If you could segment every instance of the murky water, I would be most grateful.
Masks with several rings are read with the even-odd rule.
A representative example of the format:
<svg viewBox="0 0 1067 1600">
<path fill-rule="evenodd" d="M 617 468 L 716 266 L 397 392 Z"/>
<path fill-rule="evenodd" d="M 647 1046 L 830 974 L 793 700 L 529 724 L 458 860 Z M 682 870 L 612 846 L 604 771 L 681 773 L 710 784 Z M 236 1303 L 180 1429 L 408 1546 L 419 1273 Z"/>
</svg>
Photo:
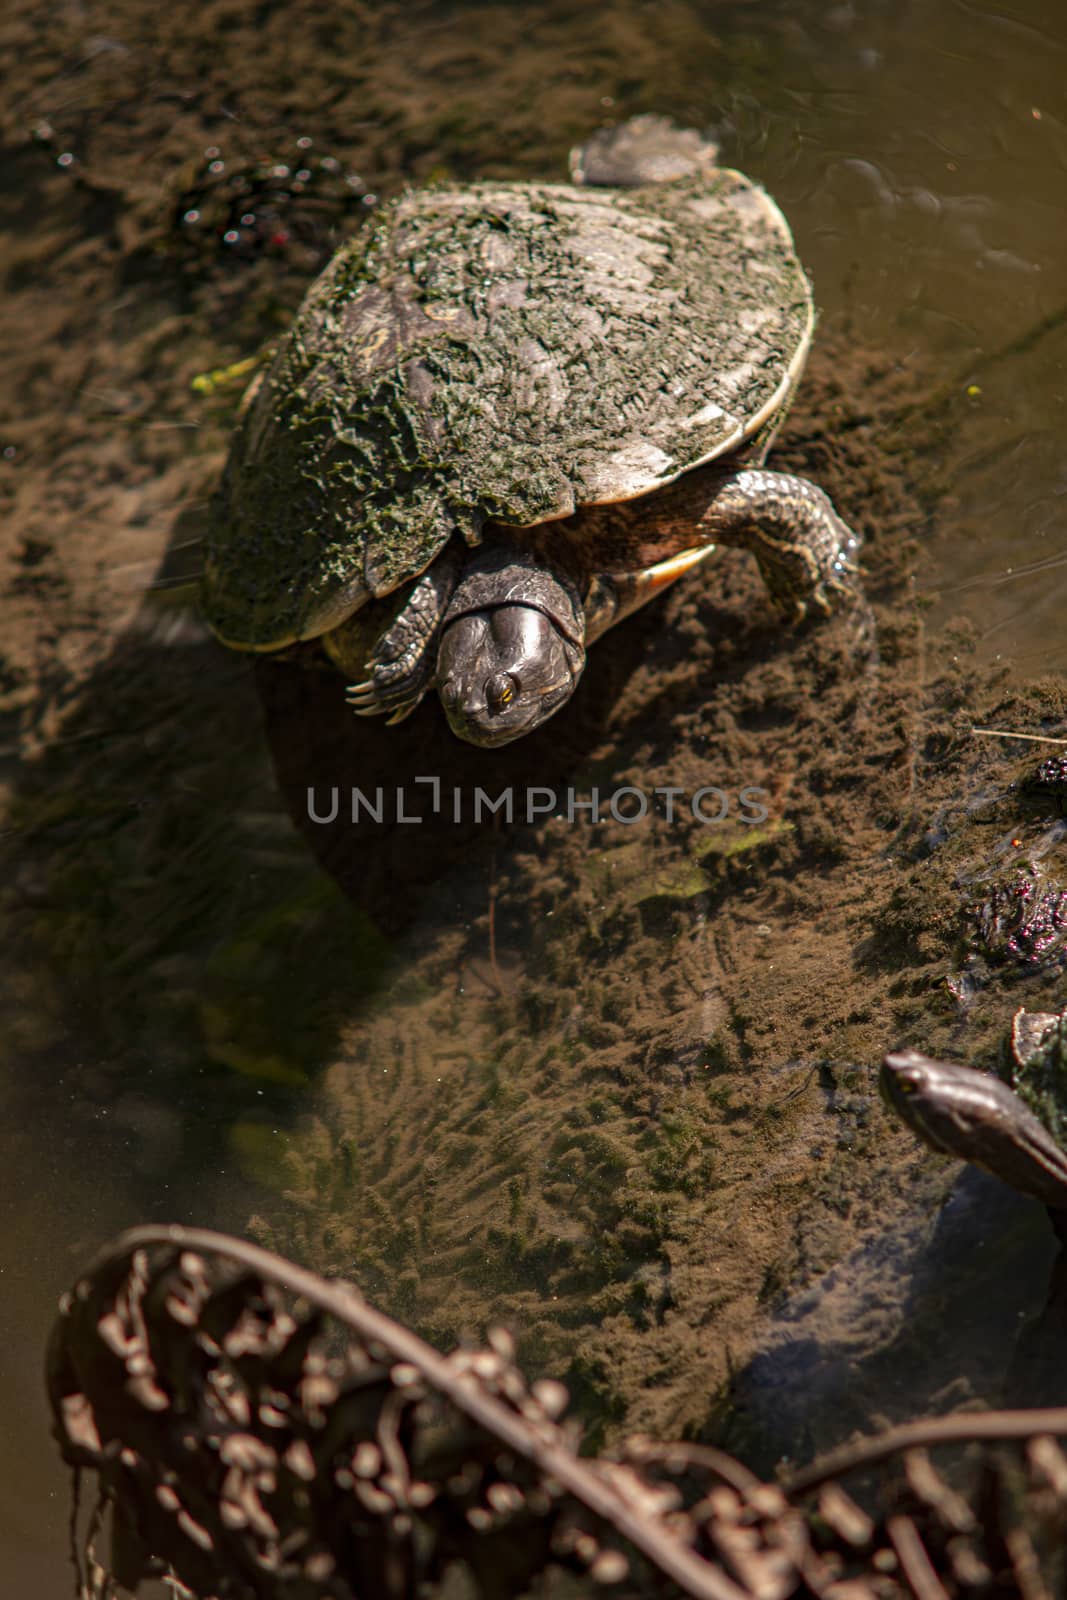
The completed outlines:
<svg viewBox="0 0 1067 1600">
<path fill-rule="evenodd" d="M 1055 5 L 842 6 L 826 9 L 819 27 L 806 23 L 804 7 L 783 8 L 790 74 L 769 105 L 742 101 L 735 111 L 742 167 L 768 162 L 762 173 L 786 205 L 827 315 L 846 315 L 855 334 L 891 344 L 905 361 L 916 352 L 935 356 L 945 377 L 973 389 L 974 424 L 944 444 L 944 468 L 953 488 L 920 582 L 943 599 L 934 622 L 962 613 L 975 619 L 984 650 L 1030 667 L 1064 665 L 1062 630 L 1056 625 L 1064 591 L 1067 401 L 1067 271 L 1062 250 L 1064 177 L 1067 170 L 1067 105 L 1063 91 L 1064 26 Z"/>
<path fill-rule="evenodd" d="M 229 33 L 203 103 L 177 28 L 155 66 L 131 4 L 37 41 L 5 132 L 12 151 L 1 248 L 15 307 L 6 335 L 18 372 L 3 467 L 16 541 L 10 552 L 11 641 L 4 658 L 8 870 L 1 1059 L 4 1203 L 0 1547 L 8 1590 L 52 1599 L 67 1593 L 65 1480 L 52 1457 L 38 1371 L 55 1297 L 104 1236 L 137 1220 L 176 1219 L 243 1231 L 262 1212 L 280 1242 L 361 1273 L 372 1292 L 444 1339 L 492 1313 L 524 1326 L 529 1358 L 564 1365 L 590 1419 L 703 1426 L 716 1392 L 723 1437 L 750 1442 L 760 1465 L 910 1408 L 1019 1393 L 1018 1332 L 1040 1312 L 1052 1249 L 1039 1212 L 967 1179 L 937 1221 L 945 1178 L 924 1170 L 909 1192 L 852 1175 L 875 1172 L 885 1125 L 870 1118 L 871 1046 L 855 996 L 803 1047 L 804 995 L 829 981 L 789 948 L 802 891 L 761 903 L 757 880 L 723 876 L 739 919 L 725 928 L 709 906 L 681 924 L 668 908 L 689 895 L 667 843 L 611 836 L 587 854 L 576 915 L 508 851 L 462 843 L 436 890 L 430 868 L 395 891 L 420 905 L 413 935 L 322 873 L 281 807 L 250 678 L 178 617 L 147 630 L 102 591 L 86 528 L 108 568 L 148 570 L 175 528 L 175 504 L 198 498 L 197 435 L 217 450 L 227 414 L 196 412 L 187 380 L 250 349 L 148 260 L 103 280 L 98 260 L 136 211 L 142 155 L 154 182 L 232 127 L 228 72 L 249 123 L 314 124 L 318 99 L 289 91 L 278 33 L 249 80 L 252 31 Z M 784 207 L 816 286 L 824 335 L 922 376 L 915 456 L 941 495 L 916 575 L 930 637 L 961 616 L 975 626 L 980 662 L 1063 670 L 1067 555 L 1067 21 L 1055 3 L 765 3 L 594 8 L 530 7 L 416 10 L 385 32 L 393 54 L 337 64 L 339 86 L 396 75 L 389 139 L 353 132 L 368 150 L 391 147 L 374 184 L 437 169 L 545 172 L 582 118 L 652 108 L 719 129 L 725 159 L 764 182 Z M 627 941 L 612 919 L 623 902 L 657 961 L 639 1018 L 611 987 Z M 797 1038 L 781 1036 L 729 986 L 761 940 L 788 953 L 766 967 L 766 1004 L 796 1011 Z M 796 1240 L 769 1253 L 765 1293 L 730 1265 L 724 1237 L 733 1226 L 741 1253 L 794 1205 Z M 121 90 L 130 57 L 173 111 L 143 131 Z M 638 722 L 614 771 L 670 772 L 669 752 Z M 819 1146 L 832 1202 L 808 1225 L 799 1151 Z M 59 189 L 54 160 L 67 139 L 98 187 Z M 723 1373 L 735 1317 L 747 1328 L 732 1366 L 750 1362 L 724 1416 Z M 699 1307 L 707 1358 L 685 1364 L 687 1307 Z M 611 1062 L 601 1083 L 567 1077 L 584 1050 Z M 595 679 L 605 697 L 638 672 L 634 654 Z M 561 769 L 598 779 L 576 752 L 583 723 L 557 753 Z M 24 140 L 47 119 L 60 143 L 28 158 Z M 546 1151 L 536 1205 L 525 1187 L 531 1145 Z M 666 684 L 673 668 L 649 625 L 643 640 Z M 346 1139 L 363 1176 L 337 1178 L 337 1149 Z M 770 642 L 767 672 L 789 673 L 789 648 Z M 710 1176 L 701 1128 L 722 1118 Z M 834 1081 L 811 1089 L 812 1060 L 826 1054 Z M 718 1182 L 729 1198 L 703 1221 L 703 1194 Z M 306 60 L 308 27 L 293 9 L 294 54 Z M 766 1161 L 744 1142 L 750 1125 L 766 1130 Z M 704 1225 L 723 1232 L 703 1257 L 692 1243 Z M 781 733 L 765 706 L 750 726 Z"/>
</svg>

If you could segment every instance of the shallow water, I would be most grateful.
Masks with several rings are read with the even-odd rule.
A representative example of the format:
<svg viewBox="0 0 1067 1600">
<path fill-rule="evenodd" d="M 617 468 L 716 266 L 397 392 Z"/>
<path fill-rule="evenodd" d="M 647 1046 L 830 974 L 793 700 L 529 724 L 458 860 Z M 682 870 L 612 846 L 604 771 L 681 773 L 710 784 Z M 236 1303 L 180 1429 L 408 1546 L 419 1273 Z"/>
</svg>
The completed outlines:
<svg viewBox="0 0 1067 1600">
<path fill-rule="evenodd" d="M 938 1220 L 948 1176 L 921 1163 L 907 1193 L 876 1174 L 884 1127 L 872 1109 L 861 973 L 832 1036 L 776 1042 L 757 1005 L 744 1016 L 729 977 L 761 937 L 799 964 L 786 992 L 768 962 L 766 1002 L 804 1011 L 806 983 L 788 897 L 763 905 L 737 878 L 738 926 L 671 919 L 677 863 L 666 840 L 610 836 L 590 859 L 582 915 L 606 928 L 583 973 L 552 969 L 551 894 L 524 911 L 524 861 L 470 846 L 435 891 L 418 885 L 416 931 L 400 937 L 322 874 L 281 808 L 249 676 L 179 618 L 147 629 L 102 590 L 83 528 L 99 539 L 104 566 L 149 574 L 200 480 L 185 465 L 223 439 L 227 414 L 196 412 L 187 380 L 255 346 L 142 263 L 107 276 L 101 263 L 137 207 L 142 160 L 153 182 L 230 131 L 229 73 L 249 126 L 331 127 L 312 87 L 290 89 L 283 29 L 258 41 L 251 20 L 224 35 L 203 96 L 177 20 L 154 61 L 134 3 L 26 41 L 12 18 L 26 77 L 12 97 L 1 259 L 14 300 L 5 335 L 21 404 L 4 422 L 11 625 L 4 651 L 4 777 L 8 799 L 1 1154 L 5 1183 L 0 1544 L 10 1592 L 67 1594 L 65 1478 L 54 1462 L 37 1373 L 55 1298 L 105 1235 L 149 1217 L 244 1229 L 253 1211 L 268 1215 L 278 1241 L 361 1263 L 374 1292 L 442 1337 L 499 1313 L 528 1323 L 530 1357 L 589 1356 L 570 1376 L 589 1421 L 704 1426 L 716 1393 L 720 1433 L 767 1466 L 883 1416 L 1012 1391 L 1019 1333 L 1041 1310 L 1052 1249 L 1039 1212 L 965 1178 Z M 338 82 L 358 98 L 361 82 L 394 73 L 389 140 L 352 132 L 376 188 L 410 171 L 543 171 L 590 118 L 655 108 L 718 130 L 726 160 L 767 184 L 789 217 L 816 286 L 824 336 L 879 353 L 938 404 L 914 424 L 915 474 L 940 494 L 914 577 L 930 641 L 961 618 L 973 624 L 977 662 L 1031 675 L 1067 664 L 1060 612 L 1067 555 L 1067 101 L 1067 24 L 1057 3 L 781 3 L 602 7 L 596 35 L 582 7 L 433 7 L 392 24 L 373 64 L 339 55 Z M 773 1250 L 765 1302 L 738 1272 L 717 1300 L 715 1258 L 694 1250 L 706 1177 L 700 1129 L 711 1105 L 723 1124 L 717 1181 L 738 1197 L 706 1225 L 772 1232 L 782 1207 L 797 1207 L 796 1243 Z M 610 910 L 629 894 L 662 966 L 677 962 L 677 995 L 651 983 L 641 1048 L 657 1081 L 650 1110 L 628 1057 L 624 1001 L 596 1010 L 612 979 Z M 507 1141 L 544 1143 L 548 1171 L 520 1263 L 509 1277 L 487 1191 L 514 1183 L 513 1211 L 525 1204 Z M 850 1197 L 838 1232 L 777 1174 L 813 1146 L 837 1151 L 824 1185 Z M 624 1261 L 575 1241 L 561 1285 L 537 1255 L 537 1227 L 559 1247 L 584 1203 L 594 1230 L 617 1218 Z M 377 1210 L 329 1218 L 335 1139 L 353 1138 Z M 621 1053 L 601 1112 L 591 1112 L 566 1075 L 573 1048 Z M 747 1101 L 726 1066 L 686 1050 L 715 1038 L 760 1070 Z M 638 725 L 619 770 L 661 771 L 667 754 Z M 629 1316 L 641 1331 L 616 1382 L 611 1327 Z M 60 187 L 67 143 L 99 188 Z M 739 1386 L 724 1398 L 722 1347 L 735 1339 Z M 767 1111 L 765 1163 L 739 1134 Z M 533 1309 L 549 1280 L 567 1309 L 539 1321 Z M 290 45 L 308 59 L 310 27 L 294 5 Z M 825 1052 L 837 1077 L 810 1090 L 811 1061 Z M 767 671 L 789 675 L 789 648 L 770 642 Z M 667 685 L 674 667 L 648 628 L 648 649 Z M 681 1359 L 695 1336 L 716 1347 L 702 1365 Z M 43 118 L 60 143 L 25 151 Z M 153 87 L 125 94 L 131 61 Z M 700 1079 L 724 1071 L 717 1102 Z M 682 1196 L 664 1222 L 657 1195 Z M 499 924 L 486 930 L 500 879 Z M 169 458 L 151 454 L 168 426 Z"/>
<path fill-rule="evenodd" d="M 974 619 L 984 653 L 1001 654 L 1030 669 L 1064 665 L 1064 644 L 1057 617 L 1064 592 L 1067 395 L 1067 270 L 1063 253 L 1063 198 L 1067 165 L 1067 104 L 1063 92 L 1064 24 L 1057 7 L 1037 1 L 1018 5 L 851 6 L 828 8 L 819 27 L 806 26 L 804 7 L 782 8 L 792 58 L 775 112 L 744 105 L 738 110 L 739 164 L 752 170 L 757 159 L 774 163 L 764 174 L 793 221 L 826 315 L 845 315 L 857 334 L 894 346 L 905 361 L 915 353 L 933 356 L 945 378 L 973 393 L 974 423 L 944 445 L 952 498 L 943 509 L 919 582 L 940 598 L 933 625 L 960 614 Z"/>
</svg>

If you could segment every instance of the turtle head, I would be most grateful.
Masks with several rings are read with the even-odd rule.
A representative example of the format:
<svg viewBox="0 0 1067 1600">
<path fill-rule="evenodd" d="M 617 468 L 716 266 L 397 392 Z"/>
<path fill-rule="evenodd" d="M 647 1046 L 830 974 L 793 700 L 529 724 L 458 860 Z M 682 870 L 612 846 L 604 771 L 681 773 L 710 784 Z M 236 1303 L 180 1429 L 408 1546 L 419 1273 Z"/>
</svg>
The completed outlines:
<svg viewBox="0 0 1067 1600">
<path fill-rule="evenodd" d="M 534 730 L 569 699 L 584 668 L 584 613 L 576 590 L 569 580 L 541 566 L 525 552 L 497 547 L 474 556 L 452 598 L 442 625 L 436 679 L 440 699 L 451 728 L 460 737 L 483 748 L 503 745 Z"/>
</svg>

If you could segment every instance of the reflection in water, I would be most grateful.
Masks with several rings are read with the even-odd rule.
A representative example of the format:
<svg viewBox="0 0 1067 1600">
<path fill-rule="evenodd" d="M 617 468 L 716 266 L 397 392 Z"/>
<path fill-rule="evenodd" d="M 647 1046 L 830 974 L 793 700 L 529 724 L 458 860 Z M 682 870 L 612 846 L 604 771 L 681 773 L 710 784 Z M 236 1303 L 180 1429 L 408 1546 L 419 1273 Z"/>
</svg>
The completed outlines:
<svg viewBox="0 0 1067 1600">
<path fill-rule="evenodd" d="M 6 1347 L 4 1571 L 43 1600 L 67 1593 L 60 1481 L 32 1395 L 53 1297 L 97 1240 L 130 1221 L 174 1216 L 241 1229 L 252 1211 L 371 1278 L 445 1335 L 510 1306 L 537 1358 L 564 1349 L 580 1405 L 593 1420 L 706 1424 L 715 1395 L 780 1297 L 816 1343 L 792 1396 L 835 1350 L 859 1361 L 837 1418 L 843 1428 L 899 1403 L 908 1330 L 856 1343 L 819 1320 L 820 1295 L 862 1317 L 864 1281 L 885 1305 L 909 1292 L 917 1329 L 950 1328 L 924 1392 L 949 1403 L 955 1359 L 971 1393 L 990 1399 L 1011 1363 L 1011 1319 L 1038 1305 L 1048 1248 L 1011 1204 L 965 1182 L 929 1240 L 941 1179 L 898 1185 L 912 1157 L 872 1110 L 864 1068 L 944 1000 L 935 958 L 921 981 L 907 976 L 925 933 L 857 982 L 854 951 L 892 866 L 883 853 L 917 758 L 922 659 L 909 619 L 885 613 L 881 682 L 857 687 L 836 634 L 785 640 L 737 562 L 594 651 L 580 705 L 516 758 L 581 783 L 765 782 L 775 800 L 771 829 L 539 831 L 484 837 L 307 835 L 336 878 L 323 875 L 280 808 L 247 675 L 199 636 L 119 635 L 106 570 L 154 554 L 177 504 L 210 478 L 231 400 L 195 400 L 188 378 L 244 358 L 292 309 L 266 250 L 220 293 L 131 245 L 169 174 L 230 134 L 290 119 L 347 156 L 372 194 L 411 173 L 556 172 L 566 143 L 602 116 L 657 109 L 720 130 L 726 158 L 770 187 L 789 217 L 822 307 L 821 348 L 840 341 L 784 448 L 860 500 L 874 587 L 887 593 L 902 537 L 921 537 L 919 587 L 939 596 L 927 627 L 969 616 L 985 658 L 1061 667 L 1067 271 L 1060 237 L 1067 148 L 1063 17 L 1047 2 L 820 5 L 804 0 L 657 6 L 654 29 L 624 0 L 595 16 L 546 4 L 413 9 L 376 33 L 371 65 L 282 8 L 255 39 L 228 32 L 216 80 L 174 22 L 147 97 L 123 76 L 146 60 L 120 32 L 26 49 L 27 98 L 6 121 L 8 343 L 17 405 L 0 441 L 14 548 L 0 682 L 9 741 L 33 718 L 37 750 L 9 798 L 3 1041 Z M 428 718 L 379 757 L 310 685 L 280 668 L 263 692 L 281 786 L 296 811 L 302 777 L 294 726 L 323 771 L 470 761 L 463 783 L 480 780 L 479 754 L 445 750 Z M 898 365 L 902 404 L 949 381 L 963 392 L 903 429 L 879 399 L 887 365 Z M 814 1413 L 778 1407 L 767 1453 L 807 1438 Z M 744 1396 L 786 1359 L 771 1320 Z M 916 1259 L 877 1242 L 923 1236 Z M 965 1188 L 974 1231 L 954 1227 Z"/>
<path fill-rule="evenodd" d="M 818 1281 L 785 1299 L 769 1323 L 760 1351 L 732 1384 L 725 1435 L 745 1442 L 747 1459 L 772 1466 L 782 1456 L 804 1461 L 868 1426 L 873 1415 L 898 1423 L 920 1414 L 942 1414 L 964 1405 L 1041 1406 L 1062 1397 L 1061 1378 L 1067 1343 L 1062 1303 L 1063 1256 L 1040 1206 L 973 1168 L 964 1169 L 936 1217 L 910 1207 L 868 1236 Z"/>
</svg>

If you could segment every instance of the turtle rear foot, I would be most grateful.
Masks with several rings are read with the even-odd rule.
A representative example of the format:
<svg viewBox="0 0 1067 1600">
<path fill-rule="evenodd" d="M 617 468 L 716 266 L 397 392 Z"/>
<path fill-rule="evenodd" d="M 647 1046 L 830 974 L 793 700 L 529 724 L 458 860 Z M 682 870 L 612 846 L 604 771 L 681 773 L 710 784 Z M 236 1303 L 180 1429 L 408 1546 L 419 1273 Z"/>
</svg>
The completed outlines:
<svg viewBox="0 0 1067 1600">
<path fill-rule="evenodd" d="M 573 182 L 590 186 L 635 187 L 650 183 L 667 182 L 714 169 L 718 152 L 716 143 L 692 129 L 679 129 L 669 118 L 645 114 L 617 126 L 600 129 L 583 145 L 571 151 L 570 169 Z"/>
</svg>

